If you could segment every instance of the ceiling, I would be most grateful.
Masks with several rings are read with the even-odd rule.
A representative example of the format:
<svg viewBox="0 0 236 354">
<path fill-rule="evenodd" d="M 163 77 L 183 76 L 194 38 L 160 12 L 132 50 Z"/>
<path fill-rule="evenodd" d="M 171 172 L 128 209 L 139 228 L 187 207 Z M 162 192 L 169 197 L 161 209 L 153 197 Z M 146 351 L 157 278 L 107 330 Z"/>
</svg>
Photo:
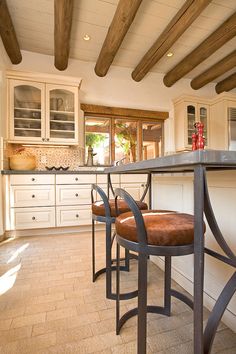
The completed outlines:
<svg viewBox="0 0 236 354">
<path fill-rule="evenodd" d="M 143 0 L 135 18 L 116 56 L 112 65 L 134 68 L 186 0 Z M 74 7 L 70 49 L 70 58 L 74 58 L 79 60 L 96 62 L 119 0 L 74 0 Z M 54 0 L 8 0 L 7 2 L 21 49 L 50 55 L 54 55 Z M 236 0 L 213 0 L 201 14 L 177 41 L 171 50 L 174 54 L 171 58 L 164 57 L 150 70 L 153 72 L 166 73 L 206 38 L 236 10 Z M 236 38 L 233 38 L 197 67 L 185 76 L 189 78 L 193 78 L 236 49 Z M 217 83 L 235 71 L 234 69 L 217 78 Z M 91 40 L 86 42 L 83 38 L 85 34 L 91 35 Z"/>
</svg>

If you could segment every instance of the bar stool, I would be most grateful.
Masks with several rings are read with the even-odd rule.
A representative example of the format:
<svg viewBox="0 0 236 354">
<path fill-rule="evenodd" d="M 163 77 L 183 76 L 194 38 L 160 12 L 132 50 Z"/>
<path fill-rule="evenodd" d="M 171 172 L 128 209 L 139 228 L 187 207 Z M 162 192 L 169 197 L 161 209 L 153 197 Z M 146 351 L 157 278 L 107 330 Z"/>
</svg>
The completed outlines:
<svg viewBox="0 0 236 354">
<path fill-rule="evenodd" d="M 138 321 L 137 350 L 138 354 L 146 354 L 146 327 L 147 313 L 156 313 L 168 316 L 171 314 L 171 296 L 175 297 L 187 304 L 193 310 L 193 301 L 185 295 L 171 288 L 171 256 L 180 256 L 192 254 L 194 250 L 193 242 L 194 238 L 194 218 L 192 215 L 167 211 L 158 211 L 152 210 L 144 211 L 140 211 L 136 203 L 128 193 L 122 189 L 119 188 L 115 190 L 115 198 L 120 197 L 127 203 L 131 211 L 120 215 L 116 219 L 115 224 L 117 235 L 117 256 L 116 301 L 116 333 L 119 334 L 121 328 L 128 319 L 138 314 Z M 128 311 L 120 318 L 120 281 L 120 272 L 119 268 L 120 262 L 120 246 L 124 247 L 126 250 L 133 251 L 138 253 L 138 306 Z M 150 255 L 157 256 L 165 256 L 164 296 L 164 306 L 147 306 L 147 260 Z M 135 292 L 133 294 L 135 298 Z"/>
<path fill-rule="evenodd" d="M 115 232 L 112 236 L 112 224 L 114 224 L 117 216 L 125 212 L 130 211 L 130 208 L 124 200 L 117 200 L 117 203 L 115 203 L 115 199 L 109 199 L 103 190 L 99 186 L 92 184 L 91 192 L 92 210 L 92 279 L 94 283 L 101 274 L 106 273 L 106 297 L 109 299 L 116 299 L 116 294 L 112 292 L 112 271 L 116 270 L 116 266 L 112 264 L 117 261 L 112 259 L 112 247 L 115 236 Z M 95 221 L 101 222 L 106 224 L 106 266 L 98 271 L 95 270 Z M 140 201 L 136 201 L 137 207 L 141 210 L 148 210 L 148 205 L 143 201 L 150 187 L 151 175 L 148 175 L 146 186 Z M 120 266 L 120 270 L 129 271 L 129 262 L 130 258 L 136 257 L 134 255 L 130 255 L 128 250 L 125 250 L 125 259 L 124 257 L 125 264 L 124 266 Z M 108 182 L 109 187 L 113 195 L 114 192 L 109 175 Z M 95 201 L 94 193 L 97 192 L 101 199 L 101 201 Z M 121 298 L 126 299 L 130 298 L 130 296 L 122 293 Z"/>
</svg>

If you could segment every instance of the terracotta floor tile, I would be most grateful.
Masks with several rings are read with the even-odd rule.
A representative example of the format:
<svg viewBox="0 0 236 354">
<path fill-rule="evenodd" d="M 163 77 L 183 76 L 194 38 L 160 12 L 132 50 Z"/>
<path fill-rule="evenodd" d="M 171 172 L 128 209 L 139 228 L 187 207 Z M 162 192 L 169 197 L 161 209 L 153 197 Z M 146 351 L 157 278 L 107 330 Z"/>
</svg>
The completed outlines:
<svg viewBox="0 0 236 354">
<path fill-rule="evenodd" d="M 0 354 L 87 354 L 91 353 L 104 354 L 136 354 L 136 348 L 137 316 L 132 318 L 124 324 L 118 337 L 115 333 L 115 301 L 105 299 L 105 275 L 100 276 L 95 283 L 91 281 L 91 233 L 81 233 L 77 235 L 66 235 L 20 238 L 0 244 L 0 272 L 8 267 L 6 263 L 13 253 L 28 242 L 27 248 L 20 255 L 21 268 L 17 274 L 16 280 L 12 288 L 0 297 Z M 167 318 L 161 315 L 153 314 L 148 314 L 148 328 L 147 353 L 170 354 L 193 354 L 192 343 L 192 312 L 187 306 L 176 299 L 172 300 L 172 316 Z M 148 279 L 148 304 L 163 305 L 163 272 L 150 261 Z M 236 336 L 225 325 L 220 324 L 212 350 L 212 354 L 234 354 L 236 346 Z M 137 289 L 137 262 L 132 260 L 130 266 L 130 272 L 121 272 L 121 283 L 123 292 Z M 105 254 L 104 244 L 105 240 L 104 233 L 100 231 L 97 235 L 97 269 L 104 266 Z M 121 302 L 121 314 L 128 310 L 137 306 L 137 298 Z M 204 309 L 204 319 L 209 315 L 208 311 Z M 113 277 L 113 291 L 115 288 L 115 271 Z M 175 289 L 182 288 L 173 282 Z"/>
</svg>

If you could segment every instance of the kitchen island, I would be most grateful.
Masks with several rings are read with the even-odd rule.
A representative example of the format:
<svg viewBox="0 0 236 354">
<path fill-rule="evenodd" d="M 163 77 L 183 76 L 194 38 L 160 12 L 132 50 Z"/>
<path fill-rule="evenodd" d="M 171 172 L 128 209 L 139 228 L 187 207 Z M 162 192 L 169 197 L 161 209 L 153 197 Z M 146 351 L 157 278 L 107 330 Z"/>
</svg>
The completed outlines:
<svg viewBox="0 0 236 354">
<path fill-rule="evenodd" d="M 228 183 L 225 187 L 230 186 L 229 200 L 223 199 L 219 208 L 219 199 L 214 205 L 218 207 L 216 217 L 221 225 L 221 216 L 224 215 L 223 231 L 227 230 L 226 226 L 232 222 L 231 211 L 231 205 L 235 205 L 236 195 L 235 174 L 236 166 L 236 152 L 230 151 L 195 151 L 193 152 L 183 153 L 111 168 L 104 170 L 108 173 L 115 174 L 119 173 L 123 174 L 140 172 L 153 174 L 152 190 L 152 207 L 189 212 L 189 208 L 194 214 L 195 221 L 194 260 L 192 264 L 190 255 L 188 260 L 184 259 L 181 266 L 175 263 L 176 280 L 187 278 L 185 284 L 181 283 L 186 289 L 192 291 L 186 285 L 192 277 L 189 271 L 194 267 L 194 297 L 195 301 L 194 316 L 194 353 L 198 354 L 210 350 L 217 326 L 230 300 L 232 305 L 228 307 L 228 321 L 235 325 L 235 305 L 233 297 L 236 287 L 236 258 L 233 252 L 235 241 L 234 234 L 229 240 L 228 235 L 224 238 L 220 231 L 212 209 L 208 191 L 208 177 L 210 173 L 213 179 L 218 180 L 218 188 L 224 187 L 219 185 L 224 173 L 224 181 Z M 203 337 L 203 312 L 204 254 L 211 255 L 211 261 L 207 255 L 205 279 L 209 279 L 206 274 L 210 274 L 213 281 L 226 273 L 221 269 L 226 267 L 230 268 L 223 280 L 226 285 L 222 291 L 217 293 L 208 292 L 209 286 L 206 291 L 208 297 L 212 299 L 212 311 Z M 206 244 L 204 240 L 203 214 L 209 226 L 206 236 Z M 214 237 L 214 248 L 210 247 L 211 242 L 207 241 L 209 229 Z M 215 190 L 210 189 L 211 200 L 215 198 Z M 219 173 L 221 177 L 216 177 Z M 214 299 L 216 300 L 213 308 Z M 236 211 L 234 207 L 234 216 Z M 160 195 L 160 203 L 158 200 Z"/>
</svg>

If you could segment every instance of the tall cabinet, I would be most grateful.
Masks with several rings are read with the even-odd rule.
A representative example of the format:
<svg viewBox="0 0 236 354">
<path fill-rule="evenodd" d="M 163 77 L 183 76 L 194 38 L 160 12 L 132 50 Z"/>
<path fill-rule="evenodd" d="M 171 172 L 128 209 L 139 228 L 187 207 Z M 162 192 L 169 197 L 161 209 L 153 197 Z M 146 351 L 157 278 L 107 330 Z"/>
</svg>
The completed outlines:
<svg viewBox="0 0 236 354">
<path fill-rule="evenodd" d="M 196 97 L 186 96 L 182 96 L 174 101 L 175 133 L 175 141 L 176 151 L 190 150 L 192 145 L 192 135 L 195 131 L 194 124 L 200 121 L 204 124 L 204 128 L 205 146 L 209 147 L 210 143 L 209 138 L 209 116 L 210 118 L 209 109 L 209 100 L 200 99 Z"/>
<path fill-rule="evenodd" d="M 64 144 L 69 145 L 78 144 L 78 118 L 80 113 L 79 108 L 79 98 L 78 93 L 81 81 L 80 79 L 76 80 L 72 78 L 50 75 L 42 77 L 38 74 L 31 74 L 16 72 L 8 72 L 8 84 L 9 142 L 20 143 L 25 142 L 29 143 L 52 144 Z"/>
</svg>

